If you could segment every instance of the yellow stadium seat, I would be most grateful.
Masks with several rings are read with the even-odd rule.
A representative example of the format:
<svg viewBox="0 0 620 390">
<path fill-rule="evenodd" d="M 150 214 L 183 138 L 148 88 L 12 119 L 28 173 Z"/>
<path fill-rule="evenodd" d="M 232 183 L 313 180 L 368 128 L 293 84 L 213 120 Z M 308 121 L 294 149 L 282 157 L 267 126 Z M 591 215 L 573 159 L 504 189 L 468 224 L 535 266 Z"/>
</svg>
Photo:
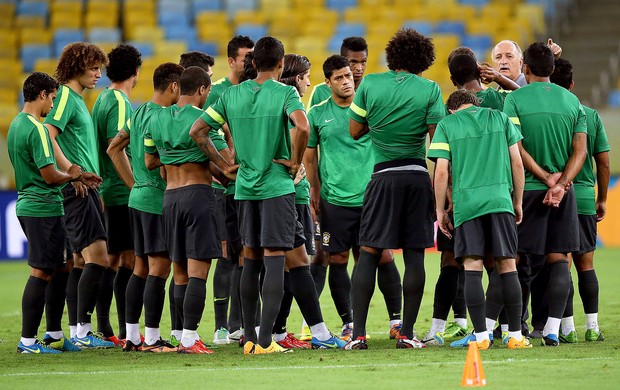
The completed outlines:
<svg viewBox="0 0 620 390">
<path fill-rule="evenodd" d="M 40 16 L 18 15 L 15 19 L 15 26 L 22 28 L 44 28 L 46 25 L 46 18 Z"/>
<path fill-rule="evenodd" d="M 60 13 L 56 12 L 51 14 L 50 21 L 50 28 L 54 30 L 60 28 L 69 28 L 76 29 L 82 27 L 82 14 L 80 10 L 76 12 L 72 12 Z"/>
<path fill-rule="evenodd" d="M 4 103 L 13 104 L 17 104 L 18 98 L 18 94 L 15 90 L 14 88 L 0 87 L 0 100 Z"/>
<path fill-rule="evenodd" d="M 393 0 L 394 8 L 400 10 L 398 11 L 403 11 L 406 9 L 426 4 L 426 0 Z"/>
<path fill-rule="evenodd" d="M 228 19 L 228 14 L 223 11 L 202 11 L 196 15 L 196 28 L 203 26 L 207 27 L 210 24 L 217 24 L 215 25 L 224 24 L 228 24 L 229 20 Z"/>
<path fill-rule="evenodd" d="M 358 0 L 358 4 L 360 7 L 367 8 L 372 8 L 376 10 L 389 6 L 390 1 L 386 0 Z"/>
<path fill-rule="evenodd" d="M 493 18 L 484 18 L 480 17 L 475 19 L 466 21 L 466 30 L 468 34 L 488 34 L 494 36 L 499 32 L 502 27 L 507 21 Z"/>
<path fill-rule="evenodd" d="M 216 81 L 228 75 L 230 68 L 228 64 L 228 59 L 227 55 L 223 53 L 223 55 L 217 56 L 215 58 L 215 64 L 212 69 L 213 73 L 212 81 Z"/>
<path fill-rule="evenodd" d="M 11 3 L 0 3 L 0 15 L 5 15 L 5 17 L 0 18 L 0 28 L 6 28 L 14 26 L 15 19 L 14 14 L 15 16 L 15 4 Z"/>
<path fill-rule="evenodd" d="M 385 23 L 396 24 L 400 25 L 405 17 L 402 11 L 394 7 L 387 7 L 376 10 L 375 15 L 378 15 L 378 19 L 382 21 L 382 23 L 373 23 L 368 26 L 369 30 L 374 24 L 381 24 Z"/>
<path fill-rule="evenodd" d="M 161 27 L 153 26 L 149 26 L 139 25 L 137 26 L 128 26 L 126 31 L 128 39 L 133 41 L 144 42 L 154 42 L 161 41 L 164 37 L 164 31 Z"/>
<path fill-rule="evenodd" d="M 87 12 L 91 12 L 103 15 L 118 15 L 120 8 L 118 2 L 114 1 L 108 1 L 104 0 L 100 1 L 91 1 L 93 0 L 87 2 Z"/>
<path fill-rule="evenodd" d="M 6 46 L 16 48 L 19 41 L 19 35 L 17 30 L 13 28 L 0 28 L 0 47 L 5 47 Z"/>
<path fill-rule="evenodd" d="M 360 23 L 369 25 L 378 20 L 377 15 L 377 10 L 370 8 L 347 8 L 344 12 L 344 16 L 343 20 L 348 23 Z"/>
<path fill-rule="evenodd" d="M 1 101 L 0 102 L 0 134 L 5 140 L 7 135 L 9 127 L 12 121 L 19 112 L 19 108 L 17 104 L 13 104 Z"/>
<path fill-rule="evenodd" d="M 447 7 L 443 5 L 435 4 L 427 4 L 427 5 L 409 8 L 409 17 L 412 19 L 417 19 L 424 20 L 428 22 L 437 22 L 443 20 L 445 17 Z"/>
<path fill-rule="evenodd" d="M 402 20 L 390 20 L 384 23 L 375 23 L 368 26 L 367 36 L 379 36 L 386 38 L 385 44 L 387 41 L 392 36 L 400 29 L 402 24 Z"/>
<path fill-rule="evenodd" d="M 537 4 L 519 4 L 516 9 L 516 18 L 520 19 L 522 18 L 526 18 L 530 20 L 532 28 L 533 28 L 535 33 L 542 33 L 545 29 L 545 25 L 544 12 L 541 5 Z"/>
<path fill-rule="evenodd" d="M 43 72 L 49 74 L 49 75 L 53 75 L 56 69 L 57 65 L 58 62 L 56 58 L 40 58 L 35 61 L 34 70 L 35 71 Z"/>
<path fill-rule="evenodd" d="M 300 33 L 300 28 L 304 21 L 296 13 L 292 13 L 289 19 L 280 19 L 280 15 L 274 15 L 274 18 L 269 28 L 269 33 L 273 36 L 285 38 L 292 38 L 298 36 Z"/>
<path fill-rule="evenodd" d="M 91 111 L 92 114 L 92 109 L 96 100 L 98 96 L 103 90 L 102 88 L 97 88 L 93 89 L 85 89 L 83 92 L 82 97 L 90 113 Z"/>
<path fill-rule="evenodd" d="M 292 2 L 295 8 L 299 9 L 308 8 L 306 7 L 320 8 L 324 8 L 325 4 L 325 0 L 292 0 Z"/>
<path fill-rule="evenodd" d="M 259 6 L 258 8 L 264 11 L 271 12 L 274 10 L 279 9 L 288 9 L 292 8 L 293 5 L 291 0 L 260 0 L 259 2 Z"/>
<path fill-rule="evenodd" d="M 338 12 L 334 10 L 317 7 L 312 7 L 308 6 L 296 12 L 302 12 L 307 22 L 321 22 L 325 24 L 335 24 L 339 22 L 340 17 Z"/>
<path fill-rule="evenodd" d="M 19 84 L 22 72 L 22 65 L 20 61 L 12 58 L 8 59 L 4 58 L 0 58 L 0 69 L 2 69 L 2 72 L 0 72 L 0 86 L 6 88 L 10 88 L 17 93 L 22 86 Z"/>
<path fill-rule="evenodd" d="M 133 0 L 131 1 L 123 1 L 123 11 L 126 13 L 155 13 L 156 9 L 155 5 L 157 5 L 155 1 L 144 0 L 140 1 Z"/>
<path fill-rule="evenodd" d="M 232 27 L 228 24 L 211 25 L 207 24 L 202 24 L 197 27 L 197 31 L 199 39 L 203 41 L 208 41 L 217 43 L 218 47 L 220 53 L 226 53 L 228 41 L 230 40 L 233 35 Z"/>
<path fill-rule="evenodd" d="M 513 13 L 513 8 L 512 4 L 508 3 L 489 3 L 481 8 L 481 17 L 486 18 L 493 18 L 505 21 L 511 17 Z"/>
<path fill-rule="evenodd" d="M 20 30 L 20 39 L 21 45 L 28 44 L 50 44 L 52 40 L 52 33 L 49 29 L 43 28 L 24 28 Z"/>
<path fill-rule="evenodd" d="M 316 37 L 311 35 L 306 36 L 301 36 L 296 38 L 293 45 L 293 52 L 296 53 L 308 56 L 308 53 L 321 52 L 326 51 L 327 42 L 322 39 L 316 39 Z"/>
<path fill-rule="evenodd" d="M 82 5 L 82 1 L 70 1 L 66 0 L 64 1 L 54 1 L 50 6 L 50 12 L 52 15 L 56 13 L 81 13 L 83 9 Z"/>
<path fill-rule="evenodd" d="M 250 10 L 240 10 L 235 13 L 233 18 L 233 22 L 238 25 L 239 24 L 264 24 L 268 21 L 268 17 L 266 12 Z"/>
<path fill-rule="evenodd" d="M 137 26 L 157 26 L 157 19 L 154 13 L 139 13 L 129 12 L 124 14 L 123 19 L 124 26 L 125 30 L 133 28 Z"/>
<path fill-rule="evenodd" d="M 454 21 L 459 21 L 466 22 L 470 20 L 475 20 L 477 16 L 477 11 L 476 7 L 469 5 L 464 5 L 456 4 L 446 8 L 444 16 L 445 20 Z"/>
<path fill-rule="evenodd" d="M 109 53 L 111 50 L 117 46 L 118 46 L 119 42 L 91 42 L 101 48 L 105 53 Z"/>
<path fill-rule="evenodd" d="M 154 52 L 156 56 L 165 56 L 178 59 L 180 55 L 187 51 L 187 42 L 183 41 L 162 41 L 160 42 L 155 42 L 154 47 Z"/>
<path fill-rule="evenodd" d="M 301 26 L 301 34 L 307 36 L 314 36 L 316 40 L 326 39 L 330 38 L 333 34 L 336 27 L 336 23 L 322 23 L 319 21 L 309 21 Z"/>
</svg>

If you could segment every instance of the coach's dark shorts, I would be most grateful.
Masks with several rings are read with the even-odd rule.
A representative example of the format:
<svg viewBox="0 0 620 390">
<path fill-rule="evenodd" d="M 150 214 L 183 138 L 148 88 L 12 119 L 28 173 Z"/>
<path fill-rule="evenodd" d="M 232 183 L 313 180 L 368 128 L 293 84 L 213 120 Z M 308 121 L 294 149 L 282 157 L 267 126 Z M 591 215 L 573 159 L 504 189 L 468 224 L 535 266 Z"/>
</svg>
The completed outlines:
<svg viewBox="0 0 620 390">
<path fill-rule="evenodd" d="M 517 252 L 517 226 L 515 220 L 515 216 L 510 213 L 493 213 L 481 216 L 465 222 L 455 229 L 454 242 L 454 247 L 455 257 L 462 260 L 463 257 L 470 256 L 478 256 L 482 257 L 489 255 L 495 258 L 503 257 L 506 258 L 516 258 Z"/>
<path fill-rule="evenodd" d="M 87 196 L 83 198 L 76 196 L 74 187 L 71 185 L 66 185 L 62 190 L 65 215 L 64 217 L 67 230 L 67 235 L 71 248 L 74 253 L 79 253 L 97 240 L 107 240 L 107 237 L 104 225 L 104 219 L 101 201 L 98 190 L 89 189 Z"/>
<path fill-rule="evenodd" d="M 230 249 L 229 252 L 230 254 L 234 253 L 239 254 L 242 252 L 242 247 L 241 238 L 239 230 L 238 217 L 238 202 L 234 198 L 234 194 L 225 196 L 225 224 L 227 236 L 227 244 Z"/>
<path fill-rule="evenodd" d="M 217 223 L 216 210 L 217 206 L 213 189 L 210 185 L 202 184 L 197 184 L 164 191 L 163 212 L 164 234 L 171 261 L 182 262 L 189 258 L 200 260 L 207 260 L 222 257 L 221 241 Z"/>
<path fill-rule="evenodd" d="M 107 241 L 108 253 L 120 253 L 120 252 L 134 249 L 132 238 L 132 231 L 130 225 L 129 209 L 127 205 L 119 205 L 117 206 L 106 206 L 104 212 L 105 225 L 108 239 Z"/>
<path fill-rule="evenodd" d="M 558 208 L 550 207 L 542 204 L 547 190 L 535 190 L 525 191 L 523 197 L 523 221 L 518 227 L 518 253 L 542 255 L 550 253 L 567 253 L 579 250 L 579 222 L 577 214 L 576 200 L 574 189 L 571 188 L 565 195 Z"/>
<path fill-rule="evenodd" d="M 303 235 L 305 239 L 304 243 L 305 245 L 306 253 L 310 256 L 314 255 L 316 252 L 314 237 L 314 233 L 315 227 L 312 218 L 311 210 L 309 205 L 301 204 L 296 204 L 295 207 L 296 207 L 297 221 L 302 225 L 303 231 Z M 294 247 L 296 248 L 300 245 L 296 245 Z"/>
<path fill-rule="evenodd" d="M 142 257 L 157 253 L 167 253 L 166 242 L 164 235 L 164 227 L 162 215 L 154 214 L 141 211 L 133 208 L 129 208 L 131 226 L 135 255 Z"/>
<path fill-rule="evenodd" d="M 239 225 L 243 245 L 252 248 L 281 248 L 285 250 L 290 250 L 304 244 L 303 228 L 297 220 L 295 205 L 295 193 L 263 200 L 240 200 L 238 203 Z"/>
<path fill-rule="evenodd" d="M 396 170 L 384 172 L 374 173 L 364 195 L 364 202 L 362 210 L 360 229 L 360 245 L 384 249 L 391 249 L 402 248 L 413 249 L 428 248 L 434 246 L 434 201 L 430 178 L 427 172 L 410 170 Z"/>
<path fill-rule="evenodd" d="M 596 249 L 597 227 L 596 215 L 583 215 L 579 214 L 578 217 L 579 222 L 580 240 L 580 246 L 578 251 L 572 253 L 579 254 L 583 254 L 591 252 Z"/>
<path fill-rule="evenodd" d="M 225 201 L 224 189 L 214 188 L 216 203 L 217 204 L 216 211 L 216 215 L 218 226 L 218 230 L 220 233 L 220 237 L 222 241 L 226 241 L 227 239 L 226 227 L 225 210 L 226 206 Z"/>
<path fill-rule="evenodd" d="M 359 245 L 359 240 L 360 224 L 362 212 L 362 207 L 346 207 L 334 205 L 321 198 L 320 203 L 320 212 L 322 224 L 322 238 L 321 242 L 323 250 L 330 253 L 341 253 Z"/>
<path fill-rule="evenodd" d="M 34 268 L 50 270 L 63 265 L 65 262 L 65 254 L 66 234 L 65 223 L 62 216 L 50 217 L 28 217 L 20 216 L 18 219 L 28 241 L 28 265 Z"/>
</svg>

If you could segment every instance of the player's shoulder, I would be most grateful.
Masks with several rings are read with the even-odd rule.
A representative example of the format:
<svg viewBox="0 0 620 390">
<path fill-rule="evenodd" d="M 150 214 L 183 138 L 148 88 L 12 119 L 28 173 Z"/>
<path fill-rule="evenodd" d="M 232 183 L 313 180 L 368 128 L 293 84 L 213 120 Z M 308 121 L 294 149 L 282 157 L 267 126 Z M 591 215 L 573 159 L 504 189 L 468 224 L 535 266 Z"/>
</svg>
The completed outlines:
<svg viewBox="0 0 620 390">
<path fill-rule="evenodd" d="M 319 113 L 327 107 L 328 107 L 328 104 L 331 99 L 331 95 L 330 97 L 310 107 L 310 108 L 308 111 L 308 113 L 312 112 L 314 109 L 315 114 L 318 113 Z"/>
</svg>

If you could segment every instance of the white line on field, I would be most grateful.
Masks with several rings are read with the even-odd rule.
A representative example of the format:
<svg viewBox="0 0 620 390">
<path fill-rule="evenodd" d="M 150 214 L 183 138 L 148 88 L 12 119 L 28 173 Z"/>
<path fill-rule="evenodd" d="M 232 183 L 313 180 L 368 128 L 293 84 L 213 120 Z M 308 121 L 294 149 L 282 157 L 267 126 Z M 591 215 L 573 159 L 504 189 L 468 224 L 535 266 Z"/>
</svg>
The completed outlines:
<svg viewBox="0 0 620 390">
<path fill-rule="evenodd" d="M 270 366 L 268 367 L 190 367 L 176 369 L 152 370 L 117 370 L 95 371 L 87 371 L 21 372 L 0 374 L 0 377 L 18 377 L 41 376 L 85 375 L 107 375 L 130 374 L 159 373 L 169 373 L 193 371 L 198 372 L 239 371 L 271 371 L 282 370 L 283 366 Z M 422 362 L 377 364 L 324 365 L 285 366 L 286 369 L 306 370 L 307 369 L 350 369 L 371 368 L 394 367 L 431 366 L 456 365 L 463 365 L 465 362 L 457 361 L 451 361 L 447 362 Z M 597 361 L 612 360 L 612 357 L 593 357 L 589 358 L 567 358 L 545 359 L 517 359 L 511 358 L 500 360 L 484 360 L 483 364 L 529 363 L 542 362 L 546 363 L 551 362 L 582 361 Z"/>
</svg>

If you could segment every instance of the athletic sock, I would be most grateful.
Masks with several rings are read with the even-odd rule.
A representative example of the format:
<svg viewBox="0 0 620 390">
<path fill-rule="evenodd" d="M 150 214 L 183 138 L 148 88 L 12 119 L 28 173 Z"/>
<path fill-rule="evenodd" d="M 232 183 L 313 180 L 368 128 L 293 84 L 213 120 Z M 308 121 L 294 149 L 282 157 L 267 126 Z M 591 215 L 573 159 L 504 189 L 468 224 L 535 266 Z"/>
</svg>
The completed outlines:
<svg viewBox="0 0 620 390">
<path fill-rule="evenodd" d="M 183 305 L 183 311 L 184 315 L 183 328 L 185 330 L 196 331 L 199 325 L 205 307 L 206 291 L 206 281 L 207 280 L 195 277 L 189 277 L 188 283 L 185 295 L 185 299 Z"/>
<path fill-rule="evenodd" d="M 570 317 L 563 317 L 561 320 L 561 331 L 562 335 L 566 335 L 565 336 L 569 334 L 573 331 L 575 331 L 574 317 L 572 316 L 568 316 Z"/>
<path fill-rule="evenodd" d="M 286 336 L 287 323 L 288 315 L 289 317 L 293 299 L 293 295 L 291 287 L 290 276 L 290 272 L 284 272 L 284 294 L 281 302 L 280 309 L 276 318 L 273 329 L 273 333 L 279 335 L 283 334 Z M 277 340 L 273 339 L 276 341 L 280 341 L 282 340 Z"/>
<path fill-rule="evenodd" d="M 280 342 L 284 340 L 286 338 L 287 334 L 286 332 L 284 333 L 274 333 L 273 338 L 274 341 L 276 342 Z"/>
<path fill-rule="evenodd" d="M 135 346 L 139 344 L 141 340 L 140 336 L 139 325 L 138 323 L 133 323 L 129 322 L 129 318 L 126 323 L 126 339 L 132 342 Z"/>
<path fill-rule="evenodd" d="M 171 325 L 171 330 L 180 330 L 176 323 L 176 305 L 174 295 L 175 297 L 174 291 L 175 289 L 174 278 L 171 278 L 168 289 L 168 294 L 169 310 Z M 182 325 L 179 326 L 182 328 Z"/>
<path fill-rule="evenodd" d="M 213 296 L 214 308 L 215 330 L 223 328 L 228 329 L 228 312 L 229 300 L 231 292 L 231 275 L 233 268 L 233 264 L 225 258 L 222 257 L 218 258 L 213 276 Z"/>
<path fill-rule="evenodd" d="M 126 291 L 129 280 L 133 273 L 133 270 L 125 267 L 119 267 L 119 269 L 114 280 L 114 295 L 116 304 L 119 328 L 118 336 L 120 340 L 126 338 L 125 329 L 126 297 Z"/>
<path fill-rule="evenodd" d="M 195 343 L 199 338 L 196 329 L 185 329 L 185 328 L 182 330 L 182 334 L 180 342 L 185 347 L 190 347 L 194 345 Z"/>
<path fill-rule="evenodd" d="M 42 279 L 32 276 L 27 279 L 22 298 L 22 330 L 21 337 L 26 338 L 32 338 L 37 336 L 37 332 L 44 312 L 46 289 L 48 285 L 48 282 Z"/>
<path fill-rule="evenodd" d="M 424 255 L 424 249 L 403 249 L 403 255 L 405 266 L 405 271 L 403 280 L 404 304 L 402 328 L 400 334 L 412 340 L 413 336 L 413 328 L 416 322 L 423 295 L 425 282 Z"/>
<path fill-rule="evenodd" d="M 587 314 L 598 313 L 599 291 L 599 284 L 595 270 L 593 269 L 588 271 L 578 272 L 578 287 L 580 296 L 583 303 L 584 312 Z"/>
<path fill-rule="evenodd" d="M 323 322 L 323 319 L 318 297 L 316 290 L 312 289 L 313 281 L 308 265 L 290 269 L 290 280 L 292 292 L 303 316 L 309 326 L 311 327 Z"/>
<path fill-rule="evenodd" d="M 318 296 L 320 297 L 324 288 L 326 280 L 327 271 L 327 267 L 320 264 L 311 263 L 310 268 L 310 272 L 314 281 L 315 288 Z"/>
<path fill-rule="evenodd" d="M 464 267 L 460 267 L 458 271 L 458 281 L 456 293 L 452 304 L 452 308 L 454 315 L 454 320 L 461 326 L 465 328 L 467 327 L 467 309 L 465 300 L 464 295 Z"/>
<path fill-rule="evenodd" d="M 561 330 L 564 335 L 570 333 L 570 331 L 564 329 L 564 318 L 571 318 L 571 322 L 574 312 L 573 304 L 574 292 L 574 286 L 572 276 L 569 271 L 570 282 L 569 285 L 569 293 L 567 299 L 566 306 L 563 313 L 562 318 L 562 323 Z M 574 330 L 574 325 L 573 323 L 571 331 Z"/>
<path fill-rule="evenodd" d="M 463 328 L 467 328 L 467 318 L 465 317 L 455 317 L 454 320 L 457 324 Z"/>
<path fill-rule="evenodd" d="M 47 331 L 44 333 L 53 339 L 58 340 L 64 337 L 64 332 L 62 331 Z"/>
<path fill-rule="evenodd" d="M 77 334 L 77 325 L 71 325 L 69 326 L 70 330 L 70 338 L 75 338 Z"/>
<path fill-rule="evenodd" d="M 559 333 L 559 328 L 561 323 L 561 319 L 549 316 L 545 325 L 542 332 L 543 336 L 548 336 L 549 334 L 553 334 L 557 336 Z"/>
<path fill-rule="evenodd" d="M 569 293 L 570 275 L 568 267 L 568 261 L 559 261 L 549 265 L 549 273 L 550 275 L 548 289 L 547 288 L 549 303 L 549 317 L 557 318 L 557 319 L 561 318 L 564 312 Z"/>
<path fill-rule="evenodd" d="M 140 317 L 142 312 L 144 295 L 146 280 L 133 273 L 128 282 L 126 290 L 126 296 L 125 319 L 126 323 L 136 324 L 139 323 Z"/>
<path fill-rule="evenodd" d="M 145 326 L 145 344 L 152 345 L 154 344 L 161 338 L 160 331 L 159 327 L 151 327 Z"/>
<path fill-rule="evenodd" d="M 241 275 L 242 268 L 238 267 L 238 265 L 234 265 L 233 270 L 231 277 L 232 281 L 231 284 L 230 303 L 230 307 L 228 320 L 229 330 L 232 332 L 236 331 L 242 327 L 241 312 L 241 308 L 239 294 L 239 282 Z"/>
<path fill-rule="evenodd" d="M 444 332 L 445 330 L 446 324 L 446 320 L 442 319 L 432 318 L 431 325 L 430 333 L 434 335 L 438 332 Z"/>
<path fill-rule="evenodd" d="M 394 260 L 392 262 L 378 266 L 377 281 L 378 286 L 383 295 L 390 320 L 398 320 L 401 318 L 402 300 L 402 287 L 400 274 Z"/>
<path fill-rule="evenodd" d="M 337 312 L 340 317 L 343 324 L 353 322 L 351 298 L 351 280 L 348 273 L 347 264 L 330 264 L 328 280 L 332 298 Z"/>
<path fill-rule="evenodd" d="M 275 320 L 278 314 L 284 292 L 283 290 L 284 278 L 285 256 L 264 256 L 264 262 L 265 274 L 262 289 L 262 307 L 260 327 L 258 337 L 258 343 L 261 347 L 266 348 L 272 343 L 272 332 Z M 291 283 L 294 284 L 294 279 L 291 274 Z M 315 289 L 314 294 L 317 294 Z"/>
<path fill-rule="evenodd" d="M 77 313 L 78 291 L 78 284 L 84 269 L 74 267 L 70 273 L 67 282 L 66 293 L 66 297 L 68 317 L 70 327 L 73 326 L 77 330 Z M 75 338 L 75 335 L 71 336 Z"/>
<path fill-rule="evenodd" d="M 362 336 L 366 336 L 366 324 L 370 302 L 374 292 L 376 281 L 377 268 L 380 262 L 381 254 L 374 254 L 361 249 L 359 260 L 351 279 L 352 285 L 351 295 L 352 299 L 353 317 L 354 326 L 352 339 L 354 340 L 358 337 Z"/>
<path fill-rule="evenodd" d="M 485 340 L 489 340 L 489 333 L 486 331 L 482 331 L 484 332 L 474 332 L 474 336 L 476 337 L 476 340 L 478 343 L 483 341 Z M 468 272 L 467 270 L 466 272 Z M 467 283 L 466 281 L 465 283 Z"/>
<path fill-rule="evenodd" d="M 324 322 L 320 322 L 320 323 L 310 326 L 310 329 L 313 337 L 321 341 L 325 341 L 331 338 L 332 337 L 329 331 Z"/>
<path fill-rule="evenodd" d="M 89 263 L 85 265 L 84 270 L 78 284 L 78 307 L 77 313 L 78 329 L 78 337 L 85 337 L 80 335 L 79 323 L 91 323 L 91 316 L 96 304 L 101 284 L 101 281 L 105 272 L 106 268 L 94 263 Z"/>
<path fill-rule="evenodd" d="M 465 270 L 465 283 L 464 288 L 465 298 L 469 312 L 470 319 L 474 327 L 475 334 L 486 333 L 488 338 L 488 332 L 486 331 L 485 316 L 485 302 L 484 291 L 482 285 L 482 271 L 475 271 Z"/>
<path fill-rule="evenodd" d="M 84 338 L 85 337 L 90 333 L 92 332 L 92 324 L 90 323 L 83 323 L 79 322 L 77 326 L 77 328 L 76 337 L 80 338 Z"/>
<path fill-rule="evenodd" d="M 175 322 L 176 326 L 173 330 L 180 332 L 182 332 L 183 328 L 184 318 L 184 302 L 187 288 L 187 284 L 182 285 L 176 284 L 174 286 L 175 314 L 176 319 Z"/>
<path fill-rule="evenodd" d="M 490 320 L 493 320 L 493 324 L 497 320 L 501 311 L 503 307 L 503 300 L 501 283 L 501 279 L 496 269 L 494 269 L 488 273 L 489 280 L 486 294 L 485 313 L 485 317 Z"/>
<path fill-rule="evenodd" d="M 451 266 L 445 266 L 441 268 L 439 276 L 435 286 L 433 309 L 433 319 L 447 320 L 451 306 L 452 306 L 457 293 L 459 280 L 459 269 Z"/>
<path fill-rule="evenodd" d="M 46 287 L 45 298 L 46 330 L 48 332 L 60 332 L 62 335 L 62 319 L 65 303 L 67 283 L 70 273 L 57 270 L 54 274 L 51 280 Z"/>
<path fill-rule="evenodd" d="M 259 298 L 259 277 L 263 262 L 259 260 L 245 258 L 244 265 L 241 275 L 240 286 L 240 293 L 243 318 L 244 337 L 246 342 L 250 341 L 256 343 L 257 341 L 257 335 L 255 331 L 257 311 Z"/>
<path fill-rule="evenodd" d="M 164 306 L 165 296 L 166 280 L 156 276 L 148 275 L 144 288 L 144 301 L 145 327 L 148 328 L 157 329 L 158 334 Z M 148 344 L 153 344 L 149 342 Z"/>
<path fill-rule="evenodd" d="M 487 332 L 489 332 L 489 334 L 492 334 L 495 327 L 496 320 L 495 319 L 487 318 L 485 320 Z"/>
<path fill-rule="evenodd" d="M 586 330 L 594 329 L 598 332 L 599 331 L 598 318 L 598 313 L 587 313 L 585 314 L 586 318 Z"/>
<path fill-rule="evenodd" d="M 114 335 L 114 332 L 110 322 L 110 311 L 114 290 L 114 280 L 116 276 L 116 271 L 111 268 L 105 268 L 100 284 L 100 286 L 96 301 L 97 331 L 105 337 L 110 337 Z"/>
<path fill-rule="evenodd" d="M 507 317 L 508 331 L 513 332 L 521 331 L 522 305 L 523 305 L 522 298 L 521 286 L 518 279 L 518 273 L 515 271 L 500 274 L 501 285 L 501 289 L 504 305 L 505 312 Z M 502 324 L 502 331 L 504 331 L 503 326 L 506 324 Z"/>
</svg>

